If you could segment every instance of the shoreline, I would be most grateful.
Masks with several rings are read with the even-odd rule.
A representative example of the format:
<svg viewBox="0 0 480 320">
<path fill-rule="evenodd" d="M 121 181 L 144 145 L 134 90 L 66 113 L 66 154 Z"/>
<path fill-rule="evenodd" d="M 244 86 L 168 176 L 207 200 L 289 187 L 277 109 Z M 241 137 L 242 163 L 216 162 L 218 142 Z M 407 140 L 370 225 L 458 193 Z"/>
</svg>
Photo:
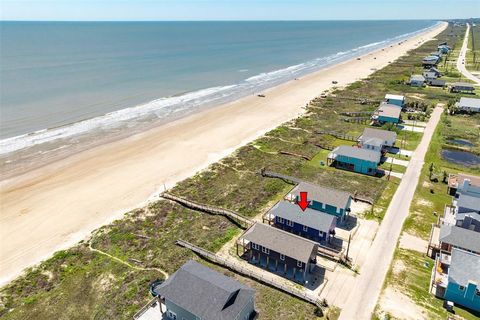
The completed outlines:
<svg viewBox="0 0 480 320">
<path fill-rule="evenodd" d="M 16 177 L 69 157 L 73 155 L 90 149 L 134 136 L 199 112 L 231 103 L 249 96 L 263 93 L 267 90 L 298 78 L 315 73 L 349 60 L 364 56 L 383 48 L 401 43 L 406 39 L 425 33 L 439 26 L 441 22 L 437 21 L 437 23 L 429 27 L 380 41 L 371 43 L 344 51 L 335 53 L 319 59 L 327 58 L 323 64 L 316 65 L 315 70 L 301 71 L 297 74 L 291 73 L 287 79 L 283 79 L 280 83 L 259 83 L 256 88 L 251 88 L 246 91 L 240 91 L 232 93 L 232 97 L 208 103 L 199 102 L 194 108 L 184 109 L 178 113 L 173 113 L 167 117 L 147 120 L 133 117 L 132 121 L 139 121 L 131 128 L 124 123 L 118 122 L 120 130 L 108 131 L 101 135 L 102 126 L 92 127 L 86 131 L 81 130 L 82 124 L 88 127 L 90 122 L 99 122 L 110 114 L 120 113 L 127 110 L 131 110 L 160 101 L 197 94 L 204 91 L 229 87 L 242 87 L 248 79 L 243 80 L 237 83 L 227 84 L 219 84 L 214 87 L 182 92 L 172 96 L 166 96 L 100 115 L 57 126 L 49 127 L 7 138 L 0 140 L 0 145 L 7 150 L 15 148 L 11 151 L 0 154 L 0 165 L 3 169 L 0 173 L 0 181 Z M 275 73 L 282 72 L 291 68 L 307 64 L 313 60 L 302 63 L 255 75 L 253 78 Z M 79 135 L 63 136 L 74 127 L 80 130 Z M 27 137 L 32 137 L 44 142 L 30 144 Z M 53 135 L 53 139 L 43 138 L 37 134 Z M 17 149 L 12 145 L 22 145 L 24 142 L 26 146 Z M 360 51 L 367 47 L 373 47 L 365 52 Z M 337 55 L 348 54 L 337 60 Z M 357 49 L 359 52 L 352 55 Z M 12 144 L 7 141 L 17 142 Z"/>
<path fill-rule="evenodd" d="M 435 28 L 401 41 L 401 45 L 391 44 L 360 57 L 351 59 L 269 89 L 263 91 L 266 97 L 249 96 L 227 104 L 205 110 L 127 138 L 87 150 L 2 182 L 2 213 L 0 227 L 4 239 L 2 246 L 0 284 L 4 284 L 20 274 L 23 269 L 51 256 L 54 251 L 67 248 L 88 236 L 94 229 L 121 217 L 130 210 L 143 205 L 154 199 L 163 186 L 169 187 L 229 154 L 239 147 L 253 140 L 281 124 L 303 114 L 304 105 L 324 91 L 333 87 L 332 80 L 338 81 L 338 86 L 344 86 L 367 76 L 410 50 L 431 39 L 447 26 L 443 23 Z"/>
</svg>

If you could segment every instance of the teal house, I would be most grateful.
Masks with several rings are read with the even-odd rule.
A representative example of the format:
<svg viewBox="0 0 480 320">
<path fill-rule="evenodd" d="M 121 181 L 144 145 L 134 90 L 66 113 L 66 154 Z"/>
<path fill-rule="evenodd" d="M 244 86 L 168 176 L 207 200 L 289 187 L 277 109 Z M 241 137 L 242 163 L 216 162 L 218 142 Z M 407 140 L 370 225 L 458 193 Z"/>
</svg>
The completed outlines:
<svg viewBox="0 0 480 320">
<path fill-rule="evenodd" d="M 327 163 L 337 168 L 343 169 L 369 175 L 376 175 L 378 166 L 381 160 L 381 152 L 378 151 L 343 145 L 336 148 L 330 152 L 327 159 Z M 396 107 L 394 108 L 398 109 L 400 108 Z"/>
<path fill-rule="evenodd" d="M 480 255 L 470 252 L 455 248 L 452 251 L 450 267 L 448 269 L 448 282 L 445 290 L 444 299 L 452 301 L 456 304 L 478 312 L 480 312 Z"/>
<path fill-rule="evenodd" d="M 398 106 L 402 108 L 404 106 L 405 102 L 405 98 L 403 95 L 387 94 L 385 95 L 385 99 L 384 101 L 388 104 L 394 105 Z"/>
<path fill-rule="evenodd" d="M 348 216 L 351 210 L 350 208 L 352 200 L 352 196 L 350 193 L 343 191 L 325 187 L 303 182 L 294 187 L 286 197 L 287 200 L 294 202 L 298 201 L 300 197 L 300 192 L 307 192 L 307 199 L 309 202 L 309 208 L 337 217 L 337 222 L 342 223 Z"/>
<path fill-rule="evenodd" d="M 392 123 L 396 124 L 400 122 L 401 114 L 401 110 L 398 106 L 383 102 L 384 103 L 381 103 L 379 107 L 374 113 L 372 116 L 372 120 L 373 120 L 375 124 L 382 125 L 386 123 Z"/>
<path fill-rule="evenodd" d="M 181 267 L 164 282 L 154 287 L 151 291 L 158 299 L 162 316 L 160 319 L 175 320 L 192 320 L 205 319 L 228 320 L 248 320 L 253 319 L 257 316 L 254 306 L 254 301 L 255 291 L 248 287 L 228 277 L 192 260 L 190 260 Z"/>
</svg>

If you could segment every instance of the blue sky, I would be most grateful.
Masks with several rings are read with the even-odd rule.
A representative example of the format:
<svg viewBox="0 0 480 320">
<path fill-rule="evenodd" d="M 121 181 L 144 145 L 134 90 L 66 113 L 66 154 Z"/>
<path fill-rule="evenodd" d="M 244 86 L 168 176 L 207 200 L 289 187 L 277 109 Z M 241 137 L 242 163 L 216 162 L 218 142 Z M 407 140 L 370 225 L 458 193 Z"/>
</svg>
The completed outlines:
<svg viewBox="0 0 480 320">
<path fill-rule="evenodd" d="M 429 19 L 468 18 L 474 15 L 479 16 L 480 10 L 480 0 L 328 0 L 180 0 L 4 0 L 0 0 L 0 17 L 4 20 L 330 20 L 355 19 L 359 20 L 368 19 Z"/>
</svg>

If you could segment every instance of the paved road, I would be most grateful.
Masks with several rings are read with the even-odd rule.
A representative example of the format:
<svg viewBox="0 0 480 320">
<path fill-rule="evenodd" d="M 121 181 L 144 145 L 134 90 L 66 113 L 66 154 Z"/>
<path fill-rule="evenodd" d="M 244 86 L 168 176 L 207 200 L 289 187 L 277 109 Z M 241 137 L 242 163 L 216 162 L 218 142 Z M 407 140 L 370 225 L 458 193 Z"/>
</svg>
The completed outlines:
<svg viewBox="0 0 480 320">
<path fill-rule="evenodd" d="M 467 24 L 467 27 L 465 35 L 464 40 L 459 56 L 457 60 L 457 69 L 461 72 L 463 76 L 473 81 L 478 85 L 480 85 L 480 79 L 476 77 L 467 70 L 464 63 L 468 45 L 468 37 L 470 33 L 470 24 Z"/>
<path fill-rule="evenodd" d="M 378 231 L 375 239 L 369 251 L 365 265 L 361 268 L 360 273 L 354 286 L 351 290 L 344 307 L 340 316 L 340 320 L 370 320 L 380 294 L 383 283 L 391 262 L 396 245 L 401 232 L 402 226 L 408 214 L 409 210 L 424 162 L 424 158 L 435 129 L 440 119 L 443 109 L 444 108 L 436 106 L 428 123 L 421 141 L 411 158 L 410 163 L 394 196 Z"/>
</svg>

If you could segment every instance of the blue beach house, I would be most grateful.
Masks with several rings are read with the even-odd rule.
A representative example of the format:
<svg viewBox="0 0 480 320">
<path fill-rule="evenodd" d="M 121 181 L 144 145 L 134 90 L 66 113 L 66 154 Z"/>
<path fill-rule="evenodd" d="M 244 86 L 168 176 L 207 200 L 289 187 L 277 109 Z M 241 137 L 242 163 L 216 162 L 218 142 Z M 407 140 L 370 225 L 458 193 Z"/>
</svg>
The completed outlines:
<svg viewBox="0 0 480 320">
<path fill-rule="evenodd" d="M 315 270 L 319 244 L 316 242 L 268 225 L 263 223 L 253 223 L 239 238 L 237 242 L 237 254 L 248 261 L 265 269 L 285 276 L 297 282 L 304 283 L 309 275 Z M 239 252 L 240 247 L 244 248 L 242 252 Z"/>
<path fill-rule="evenodd" d="M 327 163 L 338 168 L 369 175 L 375 175 L 377 172 L 377 168 L 381 159 L 381 152 L 355 147 L 342 145 L 336 148 L 328 154 Z M 396 107 L 394 108 L 398 109 L 400 108 Z"/>
<path fill-rule="evenodd" d="M 328 243 L 331 237 L 334 233 L 337 218 L 335 216 L 322 212 L 308 208 L 303 211 L 301 209 L 298 205 L 287 201 L 280 201 L 267 212 L 275 227 L 311 240 L 320 243 Z"/>
<path fill-rule="evenodd" d="M 286 197 L 287 200 L 295 203 L 300 199 L 300 192 L 307 192 L 307 199 L 309 202 L 309 208 L 321 212 L 329 214 L 336 217 L 338 222 L 344 222 L 351 210 L 350 208 L 352 200 L 352 196 L 350 193 L 343 191 L 325 187 L 303 182 L 301 182 L 291 190 L 289 194 Z"/>
<path fill-rule="evenodd" d="M 405 97 L 402 95 L 387 94 L 385 95 L 385 99 L 384 101 L 388 104 L 394 105 L 398 106 L 402 108 L 404 105 L 405 101 Z"/>
<path fill-rule="evenodd" d="M 374 113 L 372 116 L 372 121 L 373 119 L 374 123 L 382 125 L 386 123 L 392 123 L 396 124 L 400 122 L 401 112 L 401 108 L 395 105 L 389 104 L 382 102 L 379 107 Z"/>
<path fill-rule="evenodd" d="M 450 267 L 448 269 L 448 282 L 445 290 L 444 299 L 451 301 L 457 304 L 475 311 L 480 312 L 480 255 L 455 248 L 452 251 Z"/>
</svg>

